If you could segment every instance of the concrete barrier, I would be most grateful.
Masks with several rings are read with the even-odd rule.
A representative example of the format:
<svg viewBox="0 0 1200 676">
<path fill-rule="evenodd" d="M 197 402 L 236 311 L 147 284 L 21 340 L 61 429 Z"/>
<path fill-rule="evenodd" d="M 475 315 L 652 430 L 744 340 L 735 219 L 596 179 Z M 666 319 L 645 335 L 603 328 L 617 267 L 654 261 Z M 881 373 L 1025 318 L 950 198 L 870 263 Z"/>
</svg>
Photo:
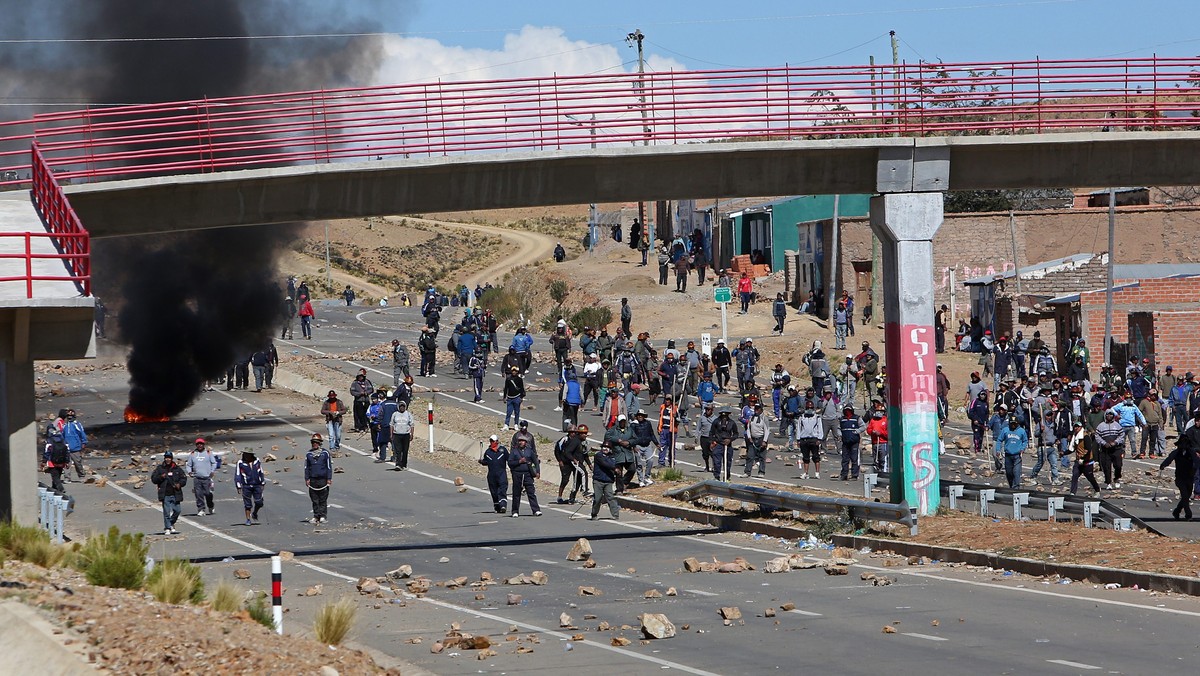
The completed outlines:
<svg viewBox="0 0 1200 676">
<path fill-rule="evenodd" d="M 15 601 L 0 602 L 0 626 L 5 627 L 0 633 L 0 652 L 4 657 L 5 673 L 34 673 L 49 676 L 71 676 L 88 673 L 96 673 L 95 669 L 86 662 L 84 657 L 61 643 L 54 633 L 55 627 L 31 608 Z"/>
</svg>

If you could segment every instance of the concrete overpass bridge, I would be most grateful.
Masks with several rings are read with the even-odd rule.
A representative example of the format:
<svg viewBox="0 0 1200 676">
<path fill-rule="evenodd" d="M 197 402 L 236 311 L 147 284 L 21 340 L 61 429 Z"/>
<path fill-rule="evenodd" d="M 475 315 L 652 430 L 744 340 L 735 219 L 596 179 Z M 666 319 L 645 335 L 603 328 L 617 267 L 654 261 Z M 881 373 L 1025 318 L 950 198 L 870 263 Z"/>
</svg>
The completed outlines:
<svg viewBox="0 0 1200 676">
<path fill-rule="evenodd" d="M 58 279 L 87 298 L 86 237 L 127 236 L 196 229 L 431 211 L 696 197 L 871 192 L 871 225 L 884 244 L 885 323 L 894 468 L 893 497 L 927 514 L 937 508 L 936 420 L 933 371 L 932 239 L 942 221 L 942 191 L 962 189 L 1200 183 L 1200 58 L 791 68 L 580 76 L 480 82 L 436 83 L 199 100 L 52 113 L 0 127 L 0 189 L 29 187 L 44 226 L 5 216 L 2 230 L 50 232 L 67 269 Z M 32 514 L 32 360 L 44 354 L 20 347 L 24 331 L 17 322 L 11 347 L 0 340 L 7 394 L 0 458 L 10 469 L 0 489 L 0 514 Z M 91 306 L 87 300 L 61 298 L 62 286 L 9 309 L 0 304 L 0 336 L 7 313 L 17 317 L 45 306 Z M 90 331 L 78 315 L 65 334 L 75 337 L 55 357 L 89 355 Z"/>
</svg>

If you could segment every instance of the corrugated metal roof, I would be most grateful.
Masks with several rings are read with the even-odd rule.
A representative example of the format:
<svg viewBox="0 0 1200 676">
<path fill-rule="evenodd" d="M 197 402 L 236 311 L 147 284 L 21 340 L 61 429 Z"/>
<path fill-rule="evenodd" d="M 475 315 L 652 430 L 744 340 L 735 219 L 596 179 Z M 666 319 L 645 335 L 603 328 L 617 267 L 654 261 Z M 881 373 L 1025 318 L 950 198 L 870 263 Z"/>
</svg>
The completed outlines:
<svg viewBox="0 0 1200 676">
<path fill-rule="evenodd" d="M 1074 255 L 1043 262 L 1020 268 L 1019 272 L 1022 277 L 1038 277 L 1044 274 L 1054 272 L 1054 268 L 1074 268 L 1086 263 L 1093 259 L 1097 255 L 1090 253 L 1080 253 Z M 962 284 L 966 286 L 983 285 L 991 284 L 999 279 L 1012 279 L 1017 273 L 1012 269 L 1001 273 L 965 280 Z"/>
<path fill-rule="evenodd" d="M 1079 301 L 1082 294 L 1080 293 L 1074 293 L 1053 298 L 1045 301 L 1045 304 L 1052 305 L 1073 303 Z M 1140 282 L 1129 282 L 1122 284 L 1114 285 L 1112 290 L 1117 291 L 1140 286 Z M 1082 293 L 1092 293 L 1106 291 L 1104 287 L 1087 291 Z"/>
</svg>

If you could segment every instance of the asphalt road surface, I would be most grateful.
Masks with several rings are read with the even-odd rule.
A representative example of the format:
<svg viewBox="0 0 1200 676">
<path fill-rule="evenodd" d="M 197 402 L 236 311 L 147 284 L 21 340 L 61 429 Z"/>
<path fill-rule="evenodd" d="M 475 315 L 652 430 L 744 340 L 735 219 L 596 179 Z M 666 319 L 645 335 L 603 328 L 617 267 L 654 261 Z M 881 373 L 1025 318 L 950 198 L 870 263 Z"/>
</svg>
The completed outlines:
<svg viewBox="0 0 1200 676">
<path fill-rule="evenodd" d="M 1011 673 L 1175 673 L 1194 650 L 1200 603 L 1189 597 L 1095 588 L 1089 584 L 1054 585 L 1029 577 L 943 565 L 885 566 L 883 559 L 861 555 L 848 576 L 826 576 L 819 568 L 768 576 L 759 571 L 730 574 L 682 572 L 683 558 L 729 561 L 741 555 L 754 564 L 797 551 L 795 543 L 720 532 L 625 511 L 619 520 L 588 521 L 541 490 L 544 516 L 513 519 L 494 514 L 481 479 L 467 476 L 468 492 L 453 487 L 453 474 L 414 451 L 408 472 L 394 472 L 372 462 L 362 441 L 349 434 L 331 493 L 330 524 L 317 527 L 304 522 L 311 510 L 301 477 L 307 434 L 318 429 L 313 400 L 282 391 L 206 393 L 171 424 L 128 426 L 119 421 L 128 392 L 124 371 L 113 369 L 72 376 L 64 395 L 38 402 L 43 415 L 70 404 L 89 427 L 93 446 L 146 459 L 153 452 L 187 449 L 196 434 L 211 436 L 218 451 L 228 443 L 276 450 L 260 525 L 245 527 L 228 464 L 217 482 L 217 515 L 195 518 L 188 488 L 179 536 L 164 536 L 153 487 L 68 485 L 80 503 L 70 522 L 76 528 L 106 528 L 109 524 L 150 533 L 151 555 L 203 558 L 208 578 L 230 577 L 235 568 L 250 570 L 252 588 L 269 587 L 269 554 L 283 549 L 296 553 L 284 570 L 286 630 L 304 632 L 317 604 L 347 592 L 363 600 L 354 640 L 434 673 L 646 673 L 665 669 L 694 674 L 747 674 L 814 669 L 844 674 Z M 280 350 L 344 355 L 398 336 L 411 339 L 420 324 L 416 309 L 324 308 L 313 341 L 279 342 Z M 435 586 L 427 597 L 358 597 L 351 583 L 361 576 L 379 576 L 402 563 L 437 582 L 463 576 L 476 581 L 484 570 L 501 579 L 539 569 L 549 574 L 549 584 L 450 589 Z M 479 662 L 471 650 L 432 654 L 428 647 L 454 623 L 499 642 L 497 656 Z M 636 630 L 640 613 L 664 612 L 680 630 L 675 638 L 642 644 Z M 550 393 L 535 393 L 531 422 L 547 437 L 559 426 Z M 589 537 L 598 566 L 589 570 L 564 558 L 576 537 Z M 477 406 L 467 393 L 446 392 L 439 404 L 504 413 L 494 394 Z M 350 374 L 365 365 L 377 383 L 390 378 L 390 362 L 344 362 L 330 356 L 328 363 Z M 776 462 L 767 469 L 772 478 L 801 484 L 796 469 Z M 858 579 L 862 571 L 895 576 L 896 584 L 876 588 Z M 452 389 L 466 383 L 445 373 L 417 384 Z M 717 609 L 737 605 L 745 618 L 724 627 Z M 764 618 L 765 609 L 793 603 L 796 610 Z M 321 596 L 297 596 L 317 583 L 325 587 Z M 633 639 L 627 648 L 609 645 L 613 635 Z M 596 587 L 601 596 L 579 596 L 580 586 Z M 521 594 L 520 604 L 507 605 L 507 593 Z M 578 629 L 559 627 L 564 612 Z M 596 632 L 602 620 L 617 630 Z M 517 644 L 533 651 L 514 655 Z M 663 598 L 643 597 L 654 588 Z"/>
</svg>

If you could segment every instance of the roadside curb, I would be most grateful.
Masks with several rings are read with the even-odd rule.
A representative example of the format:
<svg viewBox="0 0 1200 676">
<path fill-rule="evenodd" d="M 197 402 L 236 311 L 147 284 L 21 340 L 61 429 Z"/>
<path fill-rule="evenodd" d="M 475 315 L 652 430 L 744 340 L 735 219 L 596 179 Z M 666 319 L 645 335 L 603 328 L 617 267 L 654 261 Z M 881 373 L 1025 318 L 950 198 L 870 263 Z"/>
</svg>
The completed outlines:
<svg viewBox="0 0 1200 676">
<path fill-rule="evenodd" d="M 54 634 L 55 628 L 32 608 L 17 601 L 6 601 L 0 604 L 0 626 L 6 628 L 0 634 L 0 650 L 4 655 L 5 667 L 13 673 L 34 673 L 72 675 L 82 673 L 95 673 L 95 669 L 88 664 L 83 656 L 63 645 Z"/>
<path fill-rule="evenodd" d="M 935 560 L 1001 569 L 1034 576 L 1049 576 L 1099 584 L 1118 584 L 1125 588 L 1137 587 L 1144 590 L 1173 592 L 1200 597 L 1200 578 L 1075 564 L 1050 562 L 1033 559 L 1003 556 L 993 553 L 880 538 L 837 534 L 830 537 L 833 545 L 860 550 L 864 547 L 875 552 L 889 551 L 906 556 L 922 556 Z M 681 519 L 726 530 L 790 539 L 804 539 L 809 535 L 806 529 L 772 523 L 766 520 L 731 514 L 711 512 L 682 505 L 670 505 L 623 495 L 616 497 L 621 507 L 664 517 Z"/>
<path fill-rule="evenodd" d="M 1101 584 L 1118 584 L 1125 589 L 1135 586 L 1145 590 L 1174 592 L 1200 597 L 1200 578 L 1157 573 L 1074 564 L 1051 562 L 1025 558 L 1003 556 L 995 553 L 869 537 L 834 534 L 831 539 L 834 545 L 857 549 L 867 548 L 873 551 L 889 551 L 906 556 L 921 556 L 942 561 L 995 568 L 1036 576 L 1060 577 L 1082 582 Z"/>
</svg>

